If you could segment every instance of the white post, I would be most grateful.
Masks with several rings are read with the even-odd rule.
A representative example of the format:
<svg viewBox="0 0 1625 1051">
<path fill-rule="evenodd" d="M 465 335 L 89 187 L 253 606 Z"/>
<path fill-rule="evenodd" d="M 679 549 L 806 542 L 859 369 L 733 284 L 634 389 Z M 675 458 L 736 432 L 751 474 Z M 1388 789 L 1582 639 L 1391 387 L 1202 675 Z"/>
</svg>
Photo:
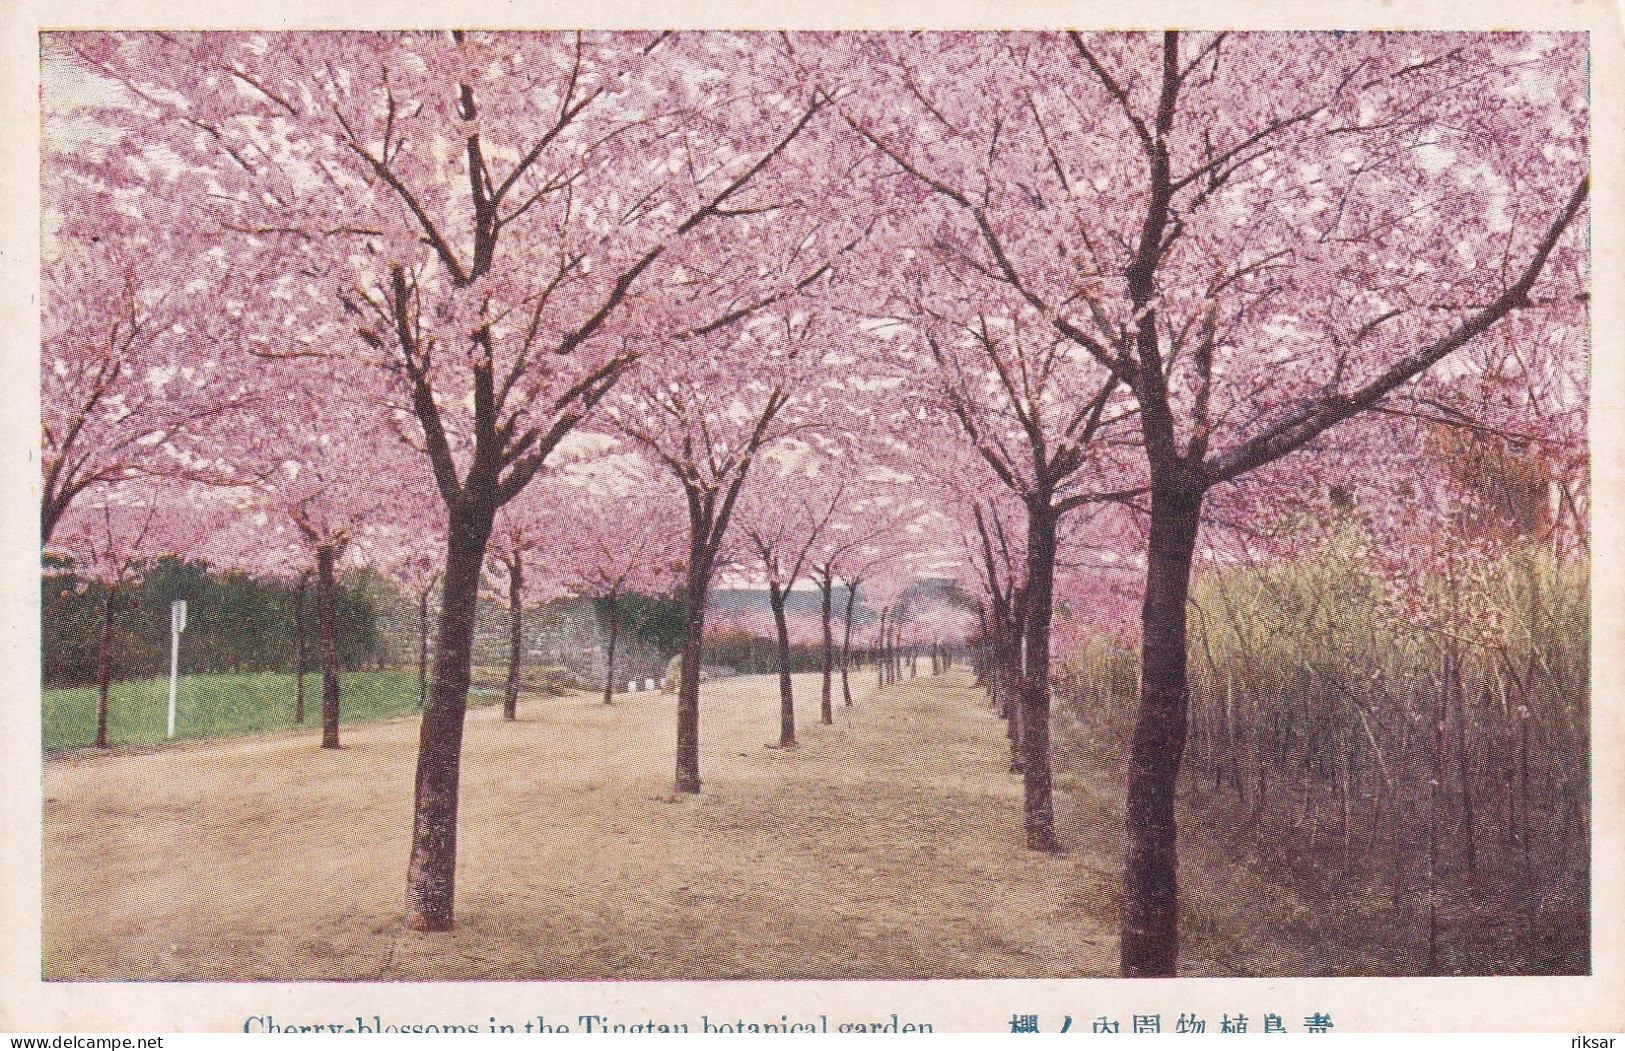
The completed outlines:
<svg viewBox="0 0 1625 1051">
<path fill-rule="evenodd" d="M 178 654 L 179 636 L 185 630 L 187 605 L 185 600 L 175 600 L 171 606 L 171 672 L 168 699 L 167 737 L 175 737 L 178 675 Z"/>
</svg>

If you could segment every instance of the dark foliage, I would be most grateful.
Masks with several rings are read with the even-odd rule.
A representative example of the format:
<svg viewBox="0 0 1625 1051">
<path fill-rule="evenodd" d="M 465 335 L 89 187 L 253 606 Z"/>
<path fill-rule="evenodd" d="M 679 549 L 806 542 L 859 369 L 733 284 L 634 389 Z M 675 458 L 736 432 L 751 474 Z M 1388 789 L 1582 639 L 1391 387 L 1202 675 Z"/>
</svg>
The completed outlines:
<svg viewBox="0 0 1625 1051">
<path fill-rule="evenodd" d="M 149 563 L 119 591 L 115 605 L 114 680 L 127 680 L 164 674 L 168 670 L 170 602 L 178 598 L 188 601 L 188 618 L 179 655 L 182 674 L 293 671 L 295 660 L 294 606 L 297 582 L 260 580 L 240 572 L 212 573 L 204 563 L 167 557 Z M 96 681 L 97 655 L 106 590 L 103 584 L 76 576 L 69 565 L 48 565 L 42 580 L 42 678 L 48 689 L 92 684 Z M 363 573 L 341 581 L 336 596 L 336 639 L 341 667 L 350 670 L 374 666 L 380 648 L 373 580 Z M 317 631 L 312 584 L 305 619 L 307 670 L 314 670 Z"/>
</svg>

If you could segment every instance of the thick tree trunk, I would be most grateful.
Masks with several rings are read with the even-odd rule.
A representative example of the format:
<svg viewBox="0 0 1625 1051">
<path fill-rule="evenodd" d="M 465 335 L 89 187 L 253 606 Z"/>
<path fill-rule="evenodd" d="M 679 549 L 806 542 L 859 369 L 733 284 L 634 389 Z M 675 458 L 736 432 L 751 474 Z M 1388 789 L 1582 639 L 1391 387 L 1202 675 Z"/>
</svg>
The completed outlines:
<svg viewBox="0 0 1625 1051">
<path fill-rule="evenodd" d="M 509 654 L 503 713 L 504 721 L 514 721 L 517 717 L 517 710 L 523 622 L 522 594 L 523 580 L 523 564 L 521 555 L 516 551 L 507 565 L 509 572 L 510 635 L 509 640 Z"/>
<path fill-rule="evenodd" d="M 1024 622 L 1025 665 L 1020 694 L 1020 749 L 1024 786 L 1024 818 L 1027 848 L 1054 853 L 1061 849 L 1054 830 L 1050 734 L 1049 637 L 1053 604 L 1056 516 L 1046 495 L 1028 502 L 1029 517 L 1026 602 Z"/>
<path fill-rule="evenodd" d="M 612 590 L 606 597 L 608 628 L 606 651 L 605 678 L 603 701 L 604 705 L 612 705 L 615 681 L 614 664 L 618 635 L 618 614 L 616 593 Z"/>
<path fill-rule="evenodd" d="M 111 657 L 114 632 L 114 618 L 117 584 L 110 584 L 104 602 L 104 614 L 98 660 L 98 699 L 96 728 L 94 745 L 98 748 L 108 748 L 107 724 L 108 720 L 108 705 L 112 665 Z"/>
<path fill-rule="evenodd" d="M 856 582 L 848 582 L 843 627 L 843 638 L 840 656 L 840 667 L 843 705 L 848 708 L 853 707 L 853 699 L 850 686 L 849 667 L 856 588 Z"/>
<path fill-rule="evenodd" d="M 1463 846 L 1469 882 L 1476 882 L 1477 874 L 1474 803 L 1471 776 L 1471 757 L 1467 736 L 1467 717 L 1465 687 L 1461 670 L 1461 660 L 1455 639 L 1447 641 L 1448 655 L 1445 667 L 1447 698 L 1454 700 L 1455 746 L 1458 787 L 1461 803 L 1459 833 Z"/>
<path fill-rule="evenodd" d="M 1171 977 L 1178 971 L 1178 929 L 1175 791 L 1187 735 L 1188 689 L 1186 607 L 1203 493 L 1200 489 L 1164 484 L 1153 488 L 1146 584 L 1142 614 L 1142 676 L 1139 712 L 1132 740 L 1126 824 L 1128 841 L 1121 943 L 1121 974 L 1125 977 Z"/>
<path fill-rule="evenodd" d="M 701 790 L 698 755 L 699 733 L 699 691 L 705 617 L 710 574 L 710 554 L 697 539 L 691 539 L 687 582 L 687 611 L 680 666 L 677 720 L 676 791 L 694 794 Z"/>
<path fill-rule="evenodd" d="M 308 583 L 308 573 L 301 573 L 295 595 L 294 615 L 295 629 L 295 663 L 296 699 L 294 719 L 296 724 L 303 724 L 305 720 L 306 697 L 305 686 L 305 675 L 307 666 L 306 635 L 304 616 L 305 595 Z"/>
<path fill-rule="evenodd" d="M 821 598 L 822 646 L 821 722 L 827 725 L 833 723 L 832 686 L 834 667 L 834 653 L 832 599 L 833 579 L 827 576 L 820 582 Z"/>
<path fill-rule="evenodd" d="M 317 548 L 317 572 L 319 649 L 322 668 L 322 709 L 323 731 L 321 747 L 327 749 L 339 749 L 339 729 L 340 707 L 338 663 L 336 635 L 335 589 L 336 585 L 335 566 L 337 552 L 334 545 L 328 544 Z"/>
<path fill-rule="evenodd" d="M 471 508 L 460 506 L 452 508 L 431 696 L 421 724 L 415 791 L 413 838 L 407 881 L 405 924 L 410 930 L 443 931 L 452 929 L 455 890 L 456 836 L 461 748 L 471 670 L 472 641 L 481 570 L 496 508 L 482 505 Z"/>
<path fill-rule="evenodd" d="M 790 665 L 791 655 L 786 613 L 787 591 L 776 582 L 770 582 L 770 602 L 775 624 L 780 700 L 780 735 L 779 748 L 792 748 L 796 746 L 794 702 Z"/>
</svg>

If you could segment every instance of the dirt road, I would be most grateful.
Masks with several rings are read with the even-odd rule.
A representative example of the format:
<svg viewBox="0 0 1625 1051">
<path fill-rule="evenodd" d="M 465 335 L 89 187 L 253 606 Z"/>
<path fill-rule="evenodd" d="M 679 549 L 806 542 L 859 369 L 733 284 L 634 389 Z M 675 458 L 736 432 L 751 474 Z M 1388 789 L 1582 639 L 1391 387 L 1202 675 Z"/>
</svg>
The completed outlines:
<svg viewBox="0 0 1625 1051">
<path fill-rule="evenodd" d="M 878 695 L 865 675 L 853 709 L 837 708 L 835 726 L 817 724 L 817 677 L 796 677 L 800 748 L 778 751 L 776 679 L 742 678 L 707 685 L 702 698 L 701 796 L 673 794 L 674 700 L 666 695 L 629 694 L 608 708 L 591 696 L 523 700 L 518 723 L 503 724 L 494 708 L 470 714 L 463 763 L 456 932 L 414 935 L 400 927 L 418 723 L 414 720 L 346 729 L 341 752 L 321 751 L 312 733 L 189 745 L 141 754 L 68 757 L 45 764 L 43 975 L 49 979 L 850 979 L 1071 977 L 1115 974 L 1115 832 L 1096 823 L 1104 808 L 1081 787 L 1057 797 L 1067 856 L 1039 856 L 1020 848 L 1020 782 L 1007 774 L 1003 730 L 962 671 L 945 678 L 908 680 Z"/>
</svg>

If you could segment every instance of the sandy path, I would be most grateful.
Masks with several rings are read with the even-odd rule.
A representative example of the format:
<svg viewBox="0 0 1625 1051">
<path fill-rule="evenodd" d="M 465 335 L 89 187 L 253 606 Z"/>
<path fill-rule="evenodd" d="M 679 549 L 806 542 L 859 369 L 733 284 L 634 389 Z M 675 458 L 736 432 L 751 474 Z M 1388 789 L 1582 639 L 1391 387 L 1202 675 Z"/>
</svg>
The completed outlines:
<svg viewBox="0 0 1625 1051">
<path fill-rule="evenodd" d="M 1114 974 L 1116 950 L 1110 907 L 1113 844 L 1094 845 L 1096 804 L 1080 789 L 1057 800 L 1068 856 L 1042 857 L 1020 849 L 1020 783 L 1006 774 L 1002 728 L 962 672 L 947 679 L 917 679 L 877 695 L 864 675 L 854 710 L 837 709 L 835 726 L 817 724 L 817 677 L 796 677 L 801 747 L 791 752 L 763 747 L 777 736 L 776 679 L 748 678 L 707 685 L 701 704 L 703 794 L 679 797 L 672 792 L 674 701 L 665 695 L 629 694 L 608 708 L 591 697 L 524 700 L 518 724 L 503 724 L 493 708 L 471 714 L 465 739 L 456 932 L 431 936 L 400 928 L 417 726 L 416 720 L 346 729 L 341 752 L 321 752 L 310 734 L 180 746 L 155 752 L 49 760 L 44 773 L 44 973 L 47 978 L 253 979 L 623 979 L 1064 977 Z"/>
</svg>

